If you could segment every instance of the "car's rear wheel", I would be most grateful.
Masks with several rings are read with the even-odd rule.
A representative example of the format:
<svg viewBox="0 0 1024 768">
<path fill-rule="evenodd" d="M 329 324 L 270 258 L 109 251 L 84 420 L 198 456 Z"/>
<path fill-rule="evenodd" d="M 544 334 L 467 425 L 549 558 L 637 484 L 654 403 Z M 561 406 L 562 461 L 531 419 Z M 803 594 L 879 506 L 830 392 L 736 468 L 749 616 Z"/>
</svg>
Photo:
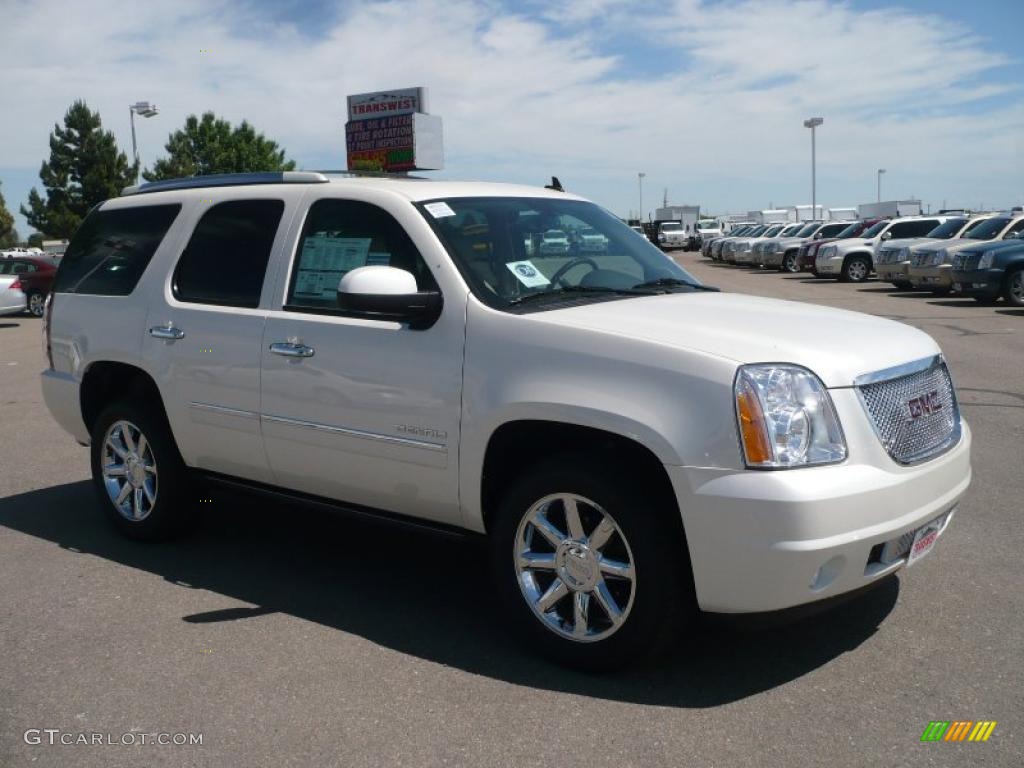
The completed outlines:
<svg viewBox="0 0 1024 768">
<path fill-rule="evenodd" d="M 855 256 L 847 258 L 843 265 L 840 278 L 844 282 L 864 282 L 870 274 L 871 268 L 871 264 L 867 257 L 861 256 Z"/>
<path fill-rule="evenodd" d="M 800 268 L 798 260 L 798 254 L 795 252 L 784 254 L 782 265 L 779 270 L 789 273 L 796 273 L 800 271 Z"/>
<path fill-rule="evenodd" d="M 164 415 L 133 401 L 120 401 L 107 406 L 98 417 L 92 431 L 91 460 L 94 489 L 106 515 L 122 533 L 130 538 L 142 540 L 156 540 L 169 537 L 181 532 L 193 520 L 196 500 L 189 498 L 190 478 L 178 451 Z"/>
<path fill-rule="evenodd" d="M 1024 268 L 1017 268 L 1006 276 L 1005 280 L 1004 297 L 1006 301 L 1014 306 L 1020 307 L 1024 306 Z"/>
<path fill-rule="evenodd" d="M 587 669 L 607 669 L 627 665 L 657 653 L 673 637 L 681 619 L 695 612 L 688 556 L 681 527 L 670 522 L 677 511 L 667 509 L 667 501 L 627 493 L 627 476 L 611 464 L 586 456 L 569 456 L 550 460 L 520 476 L 505 492 L 491 529 L 491 558 L 501 603 L 529 648 L 569 666 Z"/>
<path fill-rule="evenodd" d="M 45 302 L 46 298 L 44 294 L 37 291 L 32 291 L 27 298 L 27 308 L 30 314 L 35 317 L 42 317 L 45 312 Z"/>
</svg>

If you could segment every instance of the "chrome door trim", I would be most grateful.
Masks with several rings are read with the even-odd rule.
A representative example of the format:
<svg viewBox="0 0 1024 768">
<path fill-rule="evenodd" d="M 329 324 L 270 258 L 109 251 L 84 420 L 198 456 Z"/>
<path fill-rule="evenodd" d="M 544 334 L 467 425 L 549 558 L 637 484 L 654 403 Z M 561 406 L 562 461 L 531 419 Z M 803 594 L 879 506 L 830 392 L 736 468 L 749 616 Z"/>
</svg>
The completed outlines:
<svg viewBox="0 0 1024 768">
<path fill-rule="evenodd" d="M 266 414 L 260 414 L 262 420 L 337 434 L 418 448 L 432 451 L 447 452 L 447 445 L 425 441 L 399 437 L 361 430 Z"/>
<path fill-rule="evenodd" d="M 259 418 L 259 413 L 246 410 L 231 408 L 213 404 L 194 401 L 190 401 L 188 405 L 192 408 L 199 410 L 205 410 L 244 418 L 253 419 Z"/>
</svg>

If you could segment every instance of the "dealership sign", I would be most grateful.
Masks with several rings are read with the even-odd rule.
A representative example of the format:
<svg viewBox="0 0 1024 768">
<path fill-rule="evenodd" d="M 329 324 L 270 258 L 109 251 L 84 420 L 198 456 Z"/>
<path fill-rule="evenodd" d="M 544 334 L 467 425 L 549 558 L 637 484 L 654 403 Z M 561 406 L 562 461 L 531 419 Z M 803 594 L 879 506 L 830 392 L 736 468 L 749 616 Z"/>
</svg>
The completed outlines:
<svg viewBox="0 0 1024 768">
<path fill-rule="evenodd" d="M 416 170 L 437 170 L 443 168 L 443 150 L 441 117 L 426 113 L 427 93 L 425 88 L 408 88 L 348 96 L 348 121 L 346 125 L 346 146 L 349 171 L 402 172 Z"/>
</svg>

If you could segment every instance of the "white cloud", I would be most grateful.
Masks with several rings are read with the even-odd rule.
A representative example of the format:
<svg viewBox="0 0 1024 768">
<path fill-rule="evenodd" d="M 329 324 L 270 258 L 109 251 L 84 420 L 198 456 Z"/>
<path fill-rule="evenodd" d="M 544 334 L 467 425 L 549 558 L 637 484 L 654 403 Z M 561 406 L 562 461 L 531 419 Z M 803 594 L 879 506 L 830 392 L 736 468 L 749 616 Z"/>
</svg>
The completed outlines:
<svg viewBox="0 0 1024 768">
<path fill-rule="evenodd" d="M 0 41 L 5 60 L 0 79 L 8 119 L 0 123 L 0 168 L 36 168 L 47 153 L 47 134 L 74 98 L 84 97 L 129 150 L 127 103 L 146 98 L 161 106 L 158 118 L 136 121 L 143 161 L 151 165 L 170 131 L 182 125 L 186 115 L 211 109 L 233 121 L 248 119 L 307 167 L 343 167 L 344 94 L 417 84 L 430 86 L 432 110 L 444 116 L 450 175 L 542 181 L 552 174 L 622 214 L 636 205 L 636 171 L 646 171 L 649 204 L 668 186 L 674 200 L 734 209 L 801 201 L 808 196 L 808 137 L 800 121 L 814 113 L 826 117 L 819 138 L 819 198 L 838 205 L 873 199 L 875 167 L 887 167 L 886 186 L 892 194 L 968 204 L 1016 202 L 1024 170 L 1020 141 L 1024 111 L 988 73 L 1007 63 L 966 30 L 940 17 L 895 10 L 867 11 L 823 0 L 763 0 L 706 5 L 690 0 L 663 6 L 657 16 L 629 13 L 629 3 L 597 0 L 546 3 L 518 13 L 488 0 L 398 0 L 350 5 L 311 36 L 294 24 L 269 22 L 254 5 L 217 0 L 159 0 L 137 4 L 25 0 L 7 6 Z M 27 192 L 5 185 L 4 192 L 12 208 Z"/>
</svg>

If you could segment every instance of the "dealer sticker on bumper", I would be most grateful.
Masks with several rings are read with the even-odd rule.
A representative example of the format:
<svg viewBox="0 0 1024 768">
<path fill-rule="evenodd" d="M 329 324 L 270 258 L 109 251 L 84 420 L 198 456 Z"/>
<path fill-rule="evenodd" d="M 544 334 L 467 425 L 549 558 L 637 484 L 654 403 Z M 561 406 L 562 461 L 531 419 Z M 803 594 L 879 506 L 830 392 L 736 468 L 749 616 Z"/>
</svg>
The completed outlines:
<svg viewBox="0 0 1024 768">
<path fill-rule="evenodd" d="M 919 528 L 915 533 L 908 556 L 907 563 L 908 567 L 929 553 L 934 546 L 941 530 L 945 515 L 932 521 Z"/>
</svg>

